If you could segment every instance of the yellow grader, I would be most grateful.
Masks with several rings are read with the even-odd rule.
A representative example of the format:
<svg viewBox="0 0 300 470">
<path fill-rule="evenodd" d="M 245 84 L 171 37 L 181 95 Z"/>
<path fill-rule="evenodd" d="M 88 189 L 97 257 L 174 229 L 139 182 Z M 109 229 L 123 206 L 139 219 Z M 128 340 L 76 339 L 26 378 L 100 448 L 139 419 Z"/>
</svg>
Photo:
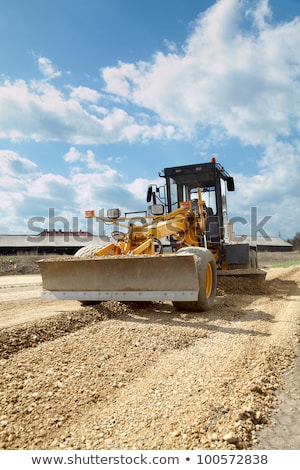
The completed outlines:
<svg viewBox="0 0 300 470">
<path fill-rule="evenodd" d="M 73 257 L 48 259 L 39 261 L 43 287 L 42 298 L 75 299 L 85 303 L 111 300 L 126 301 L 171 301 L 178 310 L 205 311 L 212 307 L 216 293 L 218 275 L 251 276 L 264 278 L 265 273 L 257 268 L 257 248 L 246 243 L 237 243 L 233 238 L 231 225 L 227 220 L 226 191 L 234 191 L 234 180 L 214 158 L 208 163 L 204 163 L 167 168 L 159 175 L 165 179 L 165 184 L 159 187 L 152 185 L 148 187 L 147 196 L 148 209 L 141 215 L 126 214 L 122 217 L 119 209 L 108 210 L 105 220 L 119 229 L 111 231 L 111 241 L 105 244 L 82 247 Z M 96 217 L 95 211 L 86 211 L 86 217 Z"/>
</svg>

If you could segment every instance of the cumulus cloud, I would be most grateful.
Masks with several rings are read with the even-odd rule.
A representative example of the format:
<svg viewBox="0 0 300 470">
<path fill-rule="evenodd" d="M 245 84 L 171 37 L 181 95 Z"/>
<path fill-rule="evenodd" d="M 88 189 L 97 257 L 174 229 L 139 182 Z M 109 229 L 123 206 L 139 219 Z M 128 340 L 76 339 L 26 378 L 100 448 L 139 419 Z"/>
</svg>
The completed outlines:
<svg viewBox="0 0 300 470">
<path fill-rule="evenodd" d="M 35 233 L 48 228 L 54 222 L 48 219 L 50 215 L 57 217 L 56 229 L 64 228 L 59 223 L 59 217 L 64 217 L 69 228 L 85 230 L 87 222 L 84 218 L 84 212 L 89 209 L 100 210 L 105 210 L 112 207 L 118 207 L 123 211 L 145 210 L 146 204 L 145 198 L 147 183 L 145 179 L 145 191 L 141 191 L 139 181 L 128 184 L 123 183 L 123 175 L 107 164 L 99 162 L 92 151 L 80 152 L 76 147 L 71 147 L 64 157 L 70 165 L 70 171 L 68 177 L 52 173 L 42 173 L 35 163 L 15 152 L 7 151 L 0 151 L 0 157 L 2 164 L 0 170 L 0 196 L 2 203 L 0 210 L 0 233 L 29 233 L 34 229 Z M 74 172 L 73 165 L 81 164 Z"/>
<path fill-rule="evenodd" d="M 271 15 L 267 0 L 250 3 L 242 0 L 220 0 L 198 17 L 194 24 L 193 32 L 186 42 L 183 54 L 170 53 L 166 54 L 160 52 L 155 55 L 152 63 L 139 63 L 133 64 L 119 63 L 117 67 L 106 67 L 101 71 L 106 84 L 106 91 L 118 95 L 158 114 L 161 120 L 179 128 L 183 136 L 189 137 L 192 129 L 194 136 L 202 128 L 207 126 L 214 130 L 219 127 L 227 136 L 239 139 L 242 143 L 254 145 L 263 144 L 274 139 L 279 135 L 287 135 L 295 130 L 299 124 L 299 111 L 296 104 L 299 98 L 300 89 L 299 78 L 300 22 L 298 18 L 291 22 L 274 25 L 267 22 Z M 252 18 L 248 29 L 244 28 L 245 22 Z"/>
<path fill-rule="evenodd" d="M 30 176 L 39 174 L 39 170 L 37 165 L 33 162 L 19 155 L 15 152 L 10 150 L 0 150 L 1 169 L 1 173 L 2 177 L 9 175 L 9 176 L 13 176 L 17 178 L 21 178 L 25 176 L 25 175 Z"/>
<path fill-rule="evenodd" d="M 42 230 L 49 227 L 49 214 L 54 212 L 57 217 L 64 216 L 69 222 L 68 226 L 72 229 L 75 218 L 79 229 L 86 230 L 86 222 L 84 218 L 84 211 L 91 209 L 97 211 L 118 206 L 123 212 L 142 211 L 147 209 L 146 194 L 148 184 L 162 185 L 161 177 L 151 180 L 139 177 L 125 183 L 123 175 L 112 166 L 102 162 L 89 150 L 82 152 L 77 147 L 71 147 L 64 157 L 71 168 L 68 176 L 50 173 L 44 173 L 32 162 L 14 152 L 4 151 L 0 155 L 5 163 L 0 170 L 0 195 L 2 202 L 0 210 L 0 233 L 30 233 L 28 222 L 33 216 L 44 217 L 44 223 L 34 224 Z M 256 227 L 265 216 L 272 216 L 263 229 L 270 235 L 277 235 L 279 230 L 285 231 L 285 224 L 290 223 L 289 227 L 296 227 L 300 216 L 298 175 L 300 163 L 292 145 L 280 143 L 269 149 L 260 162 L 260 173 L 250 178 L 241 173 L 234 174 L 236 185 L 236 193 L 230 193 L 228 203 L 230 218 L 243 218 L 243 223 L 238 222 L 233 226 L 237 233 L 247 233 Z M 21 162 L 22 172 L 16 163 Z M 96 168 L 90 168 L 91 163 L 96 164 Z M 77 170 L 73 171 L 74 165 L 78 165 Z M 62 228 L 58 223 L 56 229 Z M 256 210 L 251 213 L 251 207 Z"/>
<path fill-rule="evenodd" d="M 73 166 L 74 163 L 79 164 L 83 164 L 90 170 L 99 170 L 106 176 L 111 177 L 113 173 L 115 176 L 116 171 L 111 169 L 109 166 L 98 161 L 93 151 L 89 149 L 85 152 L 81 152 L 77 147 L 71 146 L 68 152 L 64 155 L 64 159 L 67 163 L 72 164 L 72 173 L 80 172 L 80 167 Z"/>
<path fill-rule="evenodd" d="M 33 140 L 37 142 L 44 141 L 69 142 L 77 144 L 101 144 L 119 142 L 130 142 L 141 140 L 168 138 L 171 131 L 171 125 L 140 123 L 123 109 L 114 107 L 103 112 L 104 107 L 100 108 L 103 116 L 98 117 L 98 110 L 86 108 L 81 101 L 83 93 L 90 100 L 95 100 L 98 95 L 97 91 L 71 92 L 71 96 L 66 96 L 58 89 L 47 82 L 32 81 L 28 83 L 23 80 L 13 82 L 6 80 L 0 87 L 0 138 L 8 138 L 12 140 Z"/>
<path fill-rule="evenodd" d="M 35 197 L 42 198 L 58 202 L 64 201 L 67 203 L 73 199 L 74 189 L 70 181 L 66 178 L 61 175 L 49 173 L 41 176 L 33 181 L 30 188 L 30 195 Z"/>
<path fill-rule="evenodd" d="M 81 160 L 82 160 L 82 155 L 80 151 L 74 147 L 70 147 L 69 151 L 64 155 L 64 158 L 66 162 L 71 163 L 77 162 Z"/>
<path fill-rule="evenodd" d="M 258 28 L 259 29 L 263 29 L 267 27 L 268 27 L 268 23 L 272 18 L 272 12 L 269 5 L 268 0 L 262 0 L 257 4 L 256 9 L 255 9 L 251 11 L 250 9 L 250 14 L 252 14 L 254 18 L 255 23 Z"/>
<path fill-rule="evenodd" d="M 244 0 L 220 0 L 196 18 L 192 31 L 180 52 L 170 47 L 168 53 L 157 52 L 149 62 L 125 63 L 121 61 L 114 67 L 104 67 L 101 71 L 105 84 L 105 92 L 83 86 L 67 87 L 69 94 L 46 81 L 5 81 L 0 88 L 0 114 L 1 136 L 13 139 L 51 140 L 90 145 L 117 142 L 135 142 L 152 139 L 191 139 L 209 132 L 211 139 L 237 138 L 242 144 L 263 145 L 281 136 L 287 136 L 299 128 L 299 110 L 297 106 L 300 92 L 299 75 L 300 21 L 297 17 L 293 21 L 277 24 L 271 23 L 271 10 L 267 0 L 248 2 Z M 41 72 L 45 78 L 53 78 L 61 74 L 47 57 L 39 57 L 37 61 Z"/>
<path fill-rule="evenodd" d="M 86 101 L 94 103 L 98 103 L 97 102 L 100 97 L 101 96 L 99 92 L 90 88 L 82 86 L 78 86 L 80 87 L 72 87 L 71 90 L 71 97 L 77 100 L 82 101 Z"/>
<path fill-rule="evenodd" d="M 240 173 L 234 174 L 236 185 L 236 193 L 232 198 L 229 205 L 233 217 L 240 217 L 244 218 L 248 225 L 241 225 L 238 223 L 236 227 L 238 233 L 251 233 L 251 223 L 253 228 L 255 224 L 262 220 L 264 216 L 271 216 L 264 229 L 271 236 L 278 236 L 279 232 L 285 237 L 287 233 L 293 234 L 299 231 L 300 210 L 299 197 L 299 186 L 300 164 L 299 154 L 300 146 L 300 140 L 298 143 L 276 142 L 266 148 L 264 154 L 258 163 L 259 171 L 250 177 Z"/>
<path fill-rule="evenodd" d="M 298 103 L 300 91 L 299 75 L 300 19 L 278 24 L 271 23 L 271 10 L 267 0 L 248 2 L 244 0 L 220 0 L 196 18 L 192 31 L 179 53 L 174 47 L 170 47 L 168 53 L 157 52 L 149 62 L 125 63 L 121 61 L 114 67 L 104 67 L 101 71 L 105 84 L 105 92 L 83 86 L 68 86 L 63 90 L 56 87 L 48 80 L 61 74 L 48 57 L 39 57 L 37 61 L 40 71 L 47 80 L 42 81 L 6 80 L 0 87 L 0 137 L 14 139 L 28 139 L 36 141 L 58 141 L 89 145 L 119 142 L 134 142 L 151 140 L 202 138 L 204 131 L 212 141 L 236 138 L 243 144 L 254 145 L 264 145 L 282 136 L 287 136 L 299 129 L 299 110 Z"/>
</svg>

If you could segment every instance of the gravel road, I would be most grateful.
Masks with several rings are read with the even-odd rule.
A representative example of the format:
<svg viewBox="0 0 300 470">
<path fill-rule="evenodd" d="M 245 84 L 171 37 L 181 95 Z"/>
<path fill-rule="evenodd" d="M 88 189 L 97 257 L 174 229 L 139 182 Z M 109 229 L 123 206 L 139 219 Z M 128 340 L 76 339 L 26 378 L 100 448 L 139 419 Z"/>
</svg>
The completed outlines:
<svg viewBox="0 0 300 470">
<path fill-rule="evenodd" d="M 0 408 L 0 449 L 262 449 L 270 437 L 261 433 L 269 429 L 282 399 L 280 394 L 295 363 L 295 352 L 299 342 L 299 301 L 300 267 L 268 269 L 267 280 L 263 284 L 245 279 L 223 279 L 218 282 L 218 295 L 213 310 L 205 313 L 178 312 L 169 303 L 154 303 L 141 305 L 107 302 L 91 307 L 83 307 L 72 301 L 42 301 L 40 297 L 41 281 L 38 275 L 0 276 L 0 341 L 1 349 Z"/>
</svg>

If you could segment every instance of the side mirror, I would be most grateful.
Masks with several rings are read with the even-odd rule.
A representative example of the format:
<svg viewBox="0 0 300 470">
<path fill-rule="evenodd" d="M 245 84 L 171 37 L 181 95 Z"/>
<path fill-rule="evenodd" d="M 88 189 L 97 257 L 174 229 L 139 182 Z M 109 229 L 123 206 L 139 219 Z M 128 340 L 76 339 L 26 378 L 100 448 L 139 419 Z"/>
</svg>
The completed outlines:
<svg viewBox="0 0 300 470">
<path fill-rule="evenodd" d="M 164 206 L 161 204 L 155 204 L 151 206 L 150 205 L 151 213 L 151 214 L 155 216 L 162 215 L 164 214 Z"/>
<path fill-rule="evenodd" d="M 235 189 L 234 178 L 232 177 L 228 177 L 227 180 L 227 187 L 228 191 L 234 191 Z"/>
<path fill-rule="evenodd" d="M 117 209 L 113 209 L 107 210 L 107 218 L 112 219 L 117 219 L 121 216 L 121 212 L 120 209 L 116 208 Z"/>
<path fill-rule="evenodd" d="M 146 198 L 147 203 L 151 202 L 153 190 L 152 185 L 149 185 L 148 187 L 147 196 L 147 200 Z"/>
</svg>

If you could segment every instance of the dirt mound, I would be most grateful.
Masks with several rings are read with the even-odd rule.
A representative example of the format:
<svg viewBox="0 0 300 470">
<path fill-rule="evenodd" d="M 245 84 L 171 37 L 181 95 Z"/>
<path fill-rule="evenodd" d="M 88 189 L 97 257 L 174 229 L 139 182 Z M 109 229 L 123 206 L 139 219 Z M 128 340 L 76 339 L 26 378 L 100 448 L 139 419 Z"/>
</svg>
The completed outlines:
<svg viewBox="0 0 300 470">
<path fill-rule="evenodd" d="M 39 268 L 37 262 L 42 256 L 35 256 L 25 255 L 23 256 L 14 256 L 8 257 L 4 256 L 0 257 L 0 276 L 9 275 L 32 274 L 39 274 Z"/>
<path fill-rule="evenodd" d="M 282 275 L 278 278 L 272 278 L 272 276 L 264 281 L 258 280 L 254 278 L 227 276 L 218 276 L 217 283 L 217 295 L 233 294 L 240 295 L 272 295 L 294 291 L 297 287 L 297 280 L 299 280 L 299 268 L 283 268 Z"/>
<path fill-rule="evenodd" d="M 235 294 L 240 295 L 240 294 L 247 295 L 266 295 L 270 294 L 270 285 L 266 281 L 262 281 L 254 279 L 244 277 L 226 276 L 218 276 L 217 281 L 217 295 L 231 294 Z"/>
</svg>

